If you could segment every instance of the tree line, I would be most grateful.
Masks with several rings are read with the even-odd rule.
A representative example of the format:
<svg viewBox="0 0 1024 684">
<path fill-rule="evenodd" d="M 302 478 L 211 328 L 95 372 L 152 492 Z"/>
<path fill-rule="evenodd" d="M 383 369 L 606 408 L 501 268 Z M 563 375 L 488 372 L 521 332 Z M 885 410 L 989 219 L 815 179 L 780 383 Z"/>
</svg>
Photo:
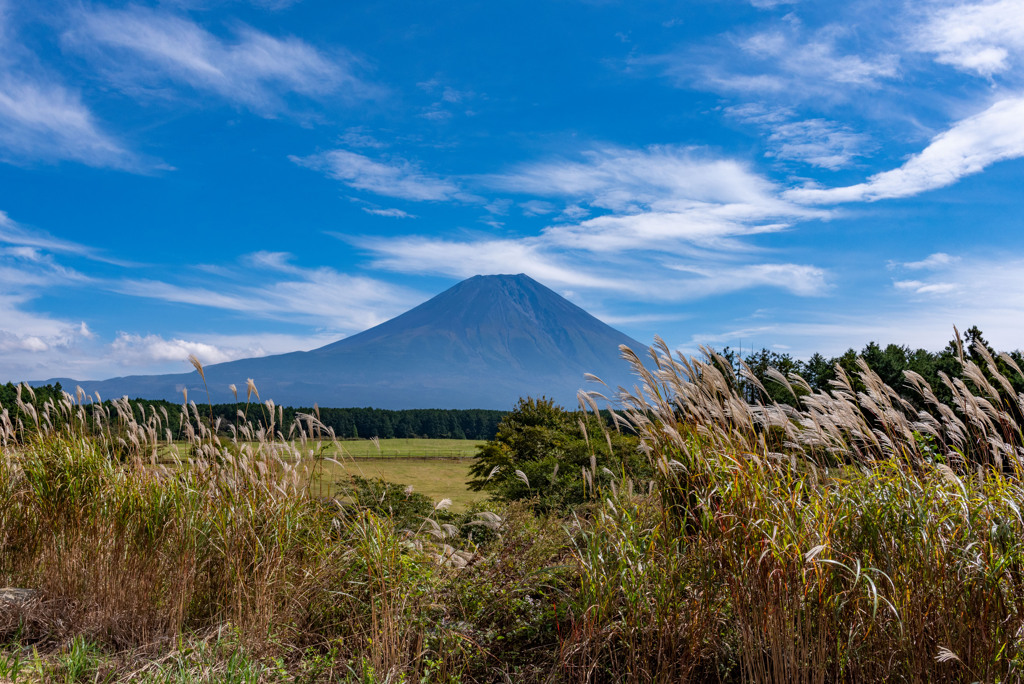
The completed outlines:
<svg viewBox="0 0 1024 684">
<path fill-rule="evenodd" d="M 941 351 L 935 352 L 894 344 L 883 346 L 871 341 L 859 351 L 851 348 L 839 356 L 827 357 L 817 352 L 805 360 L 796 359 L 787 353 L 779 353 L 765 348 L 742 357 L 742 361 L 762 387 L 748 380 L 737 380 L 744 398 L 753 403 L 768 400 L 793 406 L 805 391 L 793 384 L 794 391 L 769 376 L 769 369 L 774 368 L 787 377 L 792 374 L 799 375 L 816 391 L 828 391 L 837 377 L 836 366 L 840 367 L 853 382 L 855 391 L 865 390 L 857 378 L 860 371 L 857 359 L 862 359 L 888 385 L 913 405 L 921 407 L 921 399 L 905 379 L 904 371 L 916 372 L 928 382 L 939 400 L 947 404 L 952 401 L 952 394 L 940 377 L 942 373 L 951 378 L 961 378 L 960 353 L 984 369 L 988 366 L 979 346 L 995 359 L 997 370 L 1010 380 L 1015 393 L 1024 392 L 1024 380 L 988 342 L 977 325 L 964 331 L 962 339 L 951 339 Z M 741 370 L 741 355 L 726 346 L 721 355 L 737 372 Z M 1005 353 L 1017 365 L 1024 369 L 1024 353 L 1018 350 Z"/>
<path fill-rule="evenodd" d="M 488 440 L 494 438 L 499 423 L 507 411 L 479 409 L 425 409 L 391 410 L 366 407 L 358 408 L 275 407 L 274 421 L 286 432 L 299 414 L 316 414 L 325 427 L 332 429 L 338 438 L 418 438 Z M 266 404 L 241 402 L 198 407 L 198 416 L 205 421 L 220 421 L 222 432 L 230 424 L 248 421 L 265 424 L 269 417 Z M 137 420 L 142 423 L 155 411 L 167 417 L 162 424 L 174 431 L 181 423 L 182 404 L 163 400 L 148 400 L 136 398 L 129 402 Z M 64 392 L 60 384 L 32 387 L 32 394 L 22 389 L 22 401 L 39 409 L 48 401 L 58 404 Z M 16 420 L 23 416 L 17 402 L 19 386 L 9 382 L 0 386 L 0 405 Z"/>
</svg>

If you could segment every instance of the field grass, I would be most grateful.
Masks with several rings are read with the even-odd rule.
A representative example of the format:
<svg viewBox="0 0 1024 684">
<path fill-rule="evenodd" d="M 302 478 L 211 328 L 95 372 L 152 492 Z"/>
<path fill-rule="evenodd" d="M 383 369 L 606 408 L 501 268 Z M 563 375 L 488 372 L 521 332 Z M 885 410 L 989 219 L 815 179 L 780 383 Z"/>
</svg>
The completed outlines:
<svg viewBox="0 0 1024 684">
<path fill-rule="evenodd" d="M 465 511 L 472 503 L 486 499 L 486 494 L 469 490 L 466 485 L 472 460 L 481 441 L 453 439 L 381 439 L 378 446 L 371 440 L 348 440 L 324 444 L 323 456 L 339 462 L 324 461 L 322 472 L 318 471 L 312 480 L 312 492 L 318 496 L 329 497 L 337 492 L 336 482 L 350 474 L 366 478 L 380 478 L 396 484 L 412 485 L 415 491 L 437 501 L 446 498 L 452 500 L 452 511 Z M 161 445 L 158 460 L 168 466 L 176 461 L 172 454 L 187 453 L 187 444 L 183 442 L 171 447 Z M 306 459 L 303 472 L 307 474 L 312 462 Z"/>
<path fill-rule="evenodd" d="M 347 440 L 339 442 L 343 456 L 357 458 L 470 458 L 476 455 L 478 446 L 485 443 L 481 441 L 458 439 L 382 439 L 378 441 L 379 447 L 371 440 Z"/>
<path fill-rule="evenodd" d="M 406 458 L 435 459 L 466 459 L 474 457 L 483 441 L 459 439 L 414 439 L 381 439 L 376 443 L 372 440 L 340 440 L 334 443 L 324 442 L 326 448 L 325 455 L 339 460 L 356 459 L 402 459 Z M 179 457 L 188 452 L 188 441 L 178 441 L 171 445 L 164 444 L 158 445 L 158 462 L 169 464 L 175 460 L 174 453 Z"/>
<path fill-rule="evenodd" d="M 617 421 L 638 439 L 654 473 L 651 482 L 605 472 L 596 457 L 581 469 L 588 499 L 569 514 L 544 514 L 535 501 L 561 479 L 523 476 L 529 500 L 488 504 L 487 512 L 459 513 L 400 492 L 353 488 L 349 504 L 325 501 L 319 491 L 350 472 L 409 484 L 432 499 L 461 497 L 469 461 L 404 458 L 325 460 L 308 458 L 309 442 L 282 441 L 279 430 L 240 426 L 238 442 L 213 433 L 197 409 L 183 428 L 190 458 L 176 467 L 144 466 L 164 433 L 157 415 L 138 425 L 123 401 L 103 413 L 103 430 L 94 429 L 73 396 L 39 408 L 19 400 L 15 413 L 0 411 L 0 585 L 32 590 L 23 604 L 0 606 L 0 681 L 181 682 L 597 682 L 1024 682 L 1024 427 L 1021 406 L 989 357 L 984 369 L 960 353 L 963 379 L 942 377 L 956 401 L 945 406 L 922 384 L 922 409 L 906 402 L 865 365 L 855 378 L 842 373 L 827 393 L 790 378 L 799 406 L 748 402 L 739 394 L 728 362 L 710 353 L 694 359 L 673 356 L 664 345 L 655 349 L 657 371 L 633 363 L 645 395 L 622 396 Z M 543 449 L 558 454 L 558 438 Z"/>
<path fill-rule="evenodd" d="M 446 498 L 452 501 L 452 510 L 456 512 L 465 511 L 472 503 L 484 500 L 487 493 L 470 491 L 465 483 L 469 480 L 470 459 L 447 460 L 406 458 L 374 459 L 349 459 L 339 465 L 329 462 L 324 463 L 322 475 L 318 472 L 311 489 L 321 496 L 333 496 L 337 490 L 336 483 L 350 474 L 370 479 L 379 478 L 397 484 L 412 485 L 414 491 L 424 495 L 436 502 Z"/>
</svg>

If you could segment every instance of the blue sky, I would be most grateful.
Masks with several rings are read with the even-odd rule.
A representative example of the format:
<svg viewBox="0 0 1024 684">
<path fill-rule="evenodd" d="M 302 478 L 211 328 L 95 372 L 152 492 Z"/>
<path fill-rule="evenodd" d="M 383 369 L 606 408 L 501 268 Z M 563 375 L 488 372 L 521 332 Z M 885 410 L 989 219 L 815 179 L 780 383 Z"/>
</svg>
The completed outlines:
<svg viewBox="0 0 1024 684">
<path fill-rule="evenodd" d="M 709 0 L 676 3 L 554 0 L 514 2 L 338 2 L 334 0 L 184 0 L 117 2 L 0 0 L 0 379 L 107 376 L 187 370 L 190 352 L 207 363 L 319 346 L 390 318 L 472 274 L 525 272 L 644 343 L 657 335 L 687 353 L 700 346 L 767 347 L 805 357 L 815 351 L 837 353 L 873 340 L 940 349 L 956 326 L 979 325 L 998 349 L 1024 348 L 1024 0 L 986 2 Z"/>
</svg>

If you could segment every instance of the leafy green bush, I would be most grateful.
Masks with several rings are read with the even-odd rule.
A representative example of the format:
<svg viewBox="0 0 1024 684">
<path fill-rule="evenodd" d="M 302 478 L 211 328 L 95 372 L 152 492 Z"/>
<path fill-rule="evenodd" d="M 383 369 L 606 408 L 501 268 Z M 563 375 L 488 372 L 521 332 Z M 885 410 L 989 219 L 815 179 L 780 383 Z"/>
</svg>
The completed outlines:
<svg viewBox="0 0 1024 684">
<path fill-rule="evenodd" d="M 393 483 L 380 478 L 366 478 L 350 474 L 348 477 L 337 482 L 337 494 L 357 506 L 370 511 L 377 515 L 389 518 L 398 530 L 409 530 L 414 532 L 422 528 L 425 519 L 429 517 L 439 523 L 456 523 L 460 517 L 432 501 L 429 497 L 414 491 L 407 485 Z"/>
<path fill-rule="evenodd" d="M 629 480 L 646 485 L 653 473 L 648 462 L 638 449 L 638 440 L 633 436 L 610 430 L 598 417 L 581 411 L 569 412 L 545 398 L 523 398 L 500 423 L 495 438 L 481 447 L 470 472 L 474 479 L 469 484 L 473 490 L 490 492 L 495 499 L 505 501 L 534 499 L 538 512 L 565 512 L 593 498 L 595 491 Z"/>
</svg>

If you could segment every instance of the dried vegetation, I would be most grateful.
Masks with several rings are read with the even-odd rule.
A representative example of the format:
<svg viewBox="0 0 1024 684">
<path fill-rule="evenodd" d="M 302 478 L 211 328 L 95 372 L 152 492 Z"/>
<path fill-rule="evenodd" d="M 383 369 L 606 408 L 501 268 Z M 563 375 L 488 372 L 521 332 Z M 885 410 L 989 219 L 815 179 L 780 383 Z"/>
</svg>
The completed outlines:
<svg viewBox="0 0 1024 684">
<path fill-rule="evenodd" d="M 660 343 L 642 360 L 627 350 L 638 384 L 616 395 L 618 429 L 635 433 L 657 474 L 653 482 L 620 481 L 587 489 L 588 501 L 569 516 L 537 515 L 528 502 L 452 517 L 441 504 L 394 515 L 387 489 L 346 502 L 322 499 L 311 483 L 331 434 L 310 414 L 285 429 L 272 402 L 247 404 L 235 423 L 218 425 L 190 402 L 179 426 L 121 400 L 104 405 L 75 395 L 37 406 L 27 389 L 0 419 L 0 584 L 33 589 L 24 600 L 0 602 L 0 678 L 34 681 L 751 681 L 755 682 L 1016 681 L 1022 677 L 1024 610 L 1024 534 L 1022 474 L 1024 402 L 981 349 L 981 365 L 961 354 L 962 376 L 942 378 L 956 400 L 943 405 L 920 377 L 907 376 L 922 398 L 912 405 L 864 365 L 856 378 L 841 374 L 828 392 L 815 392 L 797 376 L 772 379 L 792 389 L 793 405 L 745 402 L 738 385 L 758 381 L 709 350 L 699 359 L 682 358 Z M 187 440 L 175 466 L 155 465 L 157 452 L 179 437 Z M 596 458 L 582 482 L 595 482 Z M 594 410 L 598 396 L 587 395 L 583 403 Z"/>
</svg>

